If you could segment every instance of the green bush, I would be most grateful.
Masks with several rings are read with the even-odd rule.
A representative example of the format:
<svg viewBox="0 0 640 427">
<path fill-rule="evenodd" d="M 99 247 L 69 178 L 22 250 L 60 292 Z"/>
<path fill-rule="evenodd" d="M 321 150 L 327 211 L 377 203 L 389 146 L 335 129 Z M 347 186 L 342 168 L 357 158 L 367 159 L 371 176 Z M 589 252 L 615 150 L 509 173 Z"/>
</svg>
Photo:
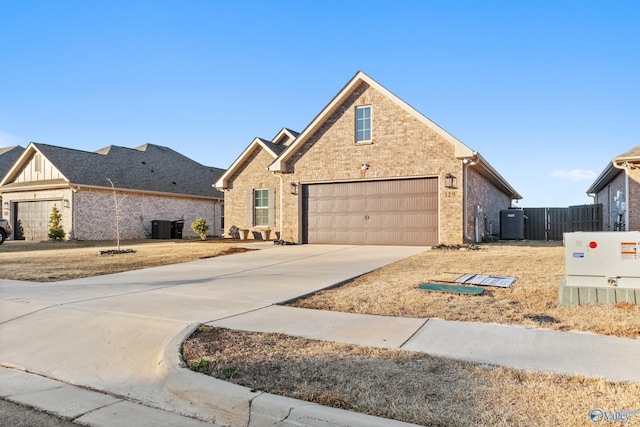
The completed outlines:
<svg viewBox="0 0 640 427">
<path fill-rule="evenodd" d="M 203 359 L 199 359 L 199 360 L 195 362 L 190 365 L 190 369 L 197 372 L 204 372 L 208 370 L 209 370 L 210 364 L 209 360 Z"/>
<path fill-rule="evenodd" d="M 48 237 L 53 240 L 63 240 L 65 236 L 64 230 L 61 223 L 62 216 L 55 204 L 52 209 L 52 213 L 50 215 L 48 223 L 49 229 L 48 233 Z"/>
<path fill-rule="evenodd" d="M 198 218 L 200 219 L 195 220 L 191 225 L 192 230 L 197 234 L 199 235 L 202 240 L 205 240 L 208 234 L 209 228 L 208 224 L 205 222 L 207 221 L 202 218 Z"/>
</svg>

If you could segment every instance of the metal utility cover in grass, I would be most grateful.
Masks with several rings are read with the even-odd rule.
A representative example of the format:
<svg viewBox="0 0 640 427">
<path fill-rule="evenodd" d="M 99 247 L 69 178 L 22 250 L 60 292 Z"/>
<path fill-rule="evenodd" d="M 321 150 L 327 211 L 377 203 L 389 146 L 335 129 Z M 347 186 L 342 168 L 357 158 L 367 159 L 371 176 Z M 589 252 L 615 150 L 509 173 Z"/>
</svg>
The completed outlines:
<svg viewBox="0 0 640 427">
<path fill-rule="evenodd" d="M 478 287 L 449 285 L 432 283 L 426 283 L 419 286 L 419 289 L 439 292 L 452 293 L 464 294 L 475 295 L 479 295 L 483 293 L 484 289 Z"/>
<path fill-rule="evenodd" d="M 455 280 L 456 283 L 461 283 L 477 285 L 484 286 L 490 286 L 507 288 L 511 286 L 516 279 L 515 277 L 505 276 L 494 276 L 475 274 L 464 274 Z"/>
</svg>

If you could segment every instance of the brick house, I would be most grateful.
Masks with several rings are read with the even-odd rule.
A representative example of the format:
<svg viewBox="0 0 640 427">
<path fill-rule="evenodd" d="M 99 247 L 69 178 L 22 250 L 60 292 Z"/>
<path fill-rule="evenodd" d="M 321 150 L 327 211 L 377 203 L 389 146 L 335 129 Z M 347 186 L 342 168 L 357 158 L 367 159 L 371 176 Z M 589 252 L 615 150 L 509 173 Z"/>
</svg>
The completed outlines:
<svg viewBox="0 0 640 427">
<path fill-rule="evenodd" d="M 48 220 L 54 204 L 62 215 L 62 225 L 68 239 L 91 240 L 115 240 L 115 201 L 110 179 L 113 183 L 120 206 L 120 233 L 122 239 L 140 239 L 151 237 L 153 220 L 184 221 L 183 237 L 196 237 L 189 225 L 197 218 L 203 217 L 210 226 L 210 234 L 222 235 L 223 193 L 211 187 L 211 182 L 219 178 L 223 170 L 204 166 L 166 147 L 149 144 L 134 149 L 112 146 L 93 152 L 83 151 L 31 142 L 0 182 L 0 192 L 3 196 L 2 210 L 5 218 L 10 218 L 14 232 L 13 239 L 44 240 L 48 238 Z"/>
<path fill-rule="evenodd" d="M 594 196 L 594 203 L 603 204 L 603 231 L 640 231 L 640 145 L 614 158 L 613 158 L 587 191 L 587 194 Z"/>
<path fill-rule="evenodd" d="M 13 165 L 24 151 L 24 148 L 20 146 L 14 146 L 8 147 L 0 148 L 0 180 L 7 174 Z M 0 193 L 0 218 L 3 218 L 2 200 L 2 196 Z"/>
<path fill-rule="evenodd" d="M 284 128 L 271 141 L 256 137 L 216 183 L 216 187 L 225 191 L 227 233 L 235 233 L 236 228 L 257 230 L 267 227 L 275 232 L 275 237 L 289 242 L 308 243 L 413 245 L 457 244 L 475 240 L 491 227 L 494 234 L 499 232 L 499 211 L 511 207 L 512 200 L 522 198 L 486 160 L 362 72 L 358 72 L 300 134 Z"/>
</svg>

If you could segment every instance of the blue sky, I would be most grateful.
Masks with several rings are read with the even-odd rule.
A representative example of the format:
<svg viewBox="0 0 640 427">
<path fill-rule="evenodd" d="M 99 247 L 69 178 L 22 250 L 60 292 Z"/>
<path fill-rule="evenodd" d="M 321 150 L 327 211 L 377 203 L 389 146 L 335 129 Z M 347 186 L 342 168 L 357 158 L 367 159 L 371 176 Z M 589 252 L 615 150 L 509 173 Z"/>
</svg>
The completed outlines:
<svg viewBox="0 0 640 427">
<path fill-rule="evenodd" d="M 26 145 L 31 141 L 91 151 L 110 145 L 133 147 L 148 143 L 168 146 L 206 165 L 227 168 L 255 136 L 271 139 L 283 126 L 301 131 L 360 69 L 487 159 L 524 197 L 519 206 L 565 206 L 592 202 L 585 191 L 612 158 L 640 144 L 640 1 L 454 1 L 159 1 L 34 1 L 0 0 L 0 147 Z"/>
</svg>

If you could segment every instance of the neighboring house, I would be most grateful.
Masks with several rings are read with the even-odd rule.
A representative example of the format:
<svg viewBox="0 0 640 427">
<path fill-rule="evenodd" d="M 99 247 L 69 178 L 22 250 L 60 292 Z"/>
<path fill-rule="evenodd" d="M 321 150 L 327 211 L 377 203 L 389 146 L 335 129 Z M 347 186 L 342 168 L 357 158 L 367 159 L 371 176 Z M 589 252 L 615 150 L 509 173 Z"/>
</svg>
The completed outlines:
<svg viewBox="0 0 640 427">
<path fill-rule="evenodd" d="M 92 240 L 108 240 L 116 238 L 116 201 L 109 178 L 113 183 L 120 210 L 120 238 L 125 239 L 140 239 L 151 237 L 153 220 L 173 221 L 184 220 L 183 236 L 188 237 L 195 236 L 189 225 L 197 218 L 203 217 L 210 226 L 210 234 L 222 235 L 223 194 L 211 187 L 211 182 L 219 178 L 224 170 L 204 166 L 166 147 L 149 144 L 134 149 L 112 146 L 93 152 L 89 152 L 31 142 L 0 183 L 0 192 L 3 196 L 3 209 L 6 217 L 11 219 L 15 239 L 44 240 L 48 238 L 48 220 L 54 204 L 62 215 L 62 225 L 69 239 Z"/>
<path fill-rule="evenodd" d="M 603 231 L 640 231 L 640 145 L 612 159 L 612 160 L 589 188 L 586 193 L 595 197 L 594 203 L 603 204 Z"/>
<path fill-rule="evenodd" d="M 0 148 L 0 180 L 3 178 L 23 152 L 25 148 L 18 146 L 14 146 L 12 147 Z M 8 215 L 8 203 L 6 209 L 4 207 L 3 209 L 2 196 L 0 193 L 0 218 L 3 218 L 5 210 L 6 210 Z"/>
<path fill-rule="evenodd" d="M 276 237 L 289 242 L 311 243 L 409 245 L 459 244 L 482 237 L 489 227 L 495 235 L 499 232 L 499 211 L 510 207 L 513 199 L 522 198 L 504 178 L 479 155 L 362 72 L 358 72 L 306 128 L 299 134 L 285 128 L 270 141 L 256 137 L 216 183 L 216 187 L 225 191 L 227 234 L 246 228 L 256 231 L 268 227 L 276 232 Z"/>
</svg>

